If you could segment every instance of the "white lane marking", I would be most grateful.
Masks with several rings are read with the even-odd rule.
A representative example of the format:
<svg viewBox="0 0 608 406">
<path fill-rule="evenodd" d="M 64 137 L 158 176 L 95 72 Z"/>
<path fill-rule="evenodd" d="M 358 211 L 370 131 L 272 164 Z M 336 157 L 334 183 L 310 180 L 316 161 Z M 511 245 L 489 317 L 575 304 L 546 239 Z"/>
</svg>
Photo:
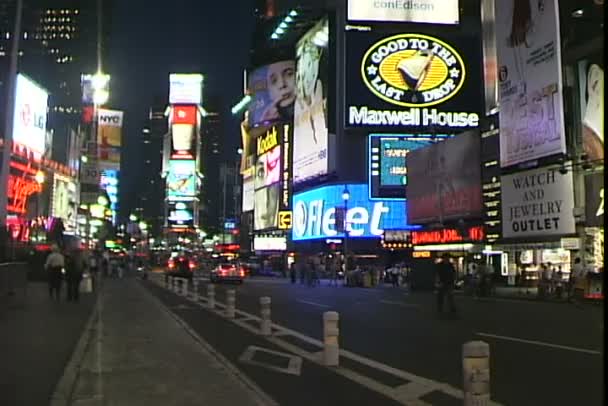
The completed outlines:
<svg viewBox="0 0 608 406">
<path fill-rule="evenodd" d="M 297 302 L 311 305 L 326 308 L 330 308 L 331 306 L 314 302 L 301 300 L 296 300 Z"/>
<path fill-rule="evenodd" d="M 420 305 L 418 304 L 414 304 L 401 302 L 397 301 L 381 300 L 380 303 L 391 305 L 396 305 L 404 307 L 415 308 L 420 307 Z"/>
<path fill-rule="evenodd" d="M 517 342 L 536 345 L 566 350 L 577 352 L 586 353 L 594 355 L 600 355 L 603 353 L 599 351 L 567 346 L 537 341 L 505 336 L 478 332 L 474 334 L 484 337 L 487 337 Z"/>
</svg>

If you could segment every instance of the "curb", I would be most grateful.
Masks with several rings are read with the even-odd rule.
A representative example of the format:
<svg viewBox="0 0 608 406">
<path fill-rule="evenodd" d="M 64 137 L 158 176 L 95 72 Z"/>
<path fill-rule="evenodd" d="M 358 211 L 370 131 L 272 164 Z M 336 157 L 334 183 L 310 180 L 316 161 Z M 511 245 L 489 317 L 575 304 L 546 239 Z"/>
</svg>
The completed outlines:
<svg viewBox="0 0 608 406">
<path fill-rule="evenodd" d="M 93 336 L 95 330 L 94 326 L 99 316 L 98 311 L 100 296 L 100 292 L 98 292 L 95 304 L 79 340 L 71 357 L 65 368 L 62 376 L 56 386 L 49 404 L 51 406 L 68 406 L 71 402 L 73 393 L 79 374 L 80 367 Z"/>
</svg>

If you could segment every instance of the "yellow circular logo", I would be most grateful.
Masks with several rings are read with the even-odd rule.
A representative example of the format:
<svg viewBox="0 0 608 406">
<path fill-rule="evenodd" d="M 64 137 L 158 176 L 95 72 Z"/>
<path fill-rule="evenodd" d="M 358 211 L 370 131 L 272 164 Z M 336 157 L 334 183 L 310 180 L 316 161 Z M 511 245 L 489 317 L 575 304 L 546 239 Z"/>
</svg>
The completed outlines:
<svg viewBox="0 0 608 406">
<path fill-rule="evenodd" d="M 460 56 L 453 47 L 438 39 L 430 36 L 419 34 L 399 34 L 379 41 L 368 49 L 362 60 L 361 73 L 365 84 L 376 96 L 390 103 L 407 107 L 426 107 L 436 105 L 446 101 L 458 93 L 464 82 L 466 74 L 464 64 Z"/>
</svg>

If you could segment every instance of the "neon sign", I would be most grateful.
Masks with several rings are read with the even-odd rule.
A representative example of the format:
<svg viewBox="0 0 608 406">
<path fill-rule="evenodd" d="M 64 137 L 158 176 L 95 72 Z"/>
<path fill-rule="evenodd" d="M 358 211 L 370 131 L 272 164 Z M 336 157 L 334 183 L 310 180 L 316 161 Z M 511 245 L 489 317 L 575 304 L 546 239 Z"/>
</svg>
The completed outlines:
<svg viewBox="0 0 608 406">
<path fill-rule="evenodd" d="M 25 176 L 21 176 L 9 175 L 8 186 L 8 211 L 20 214 L 26 214 L 26 207 L 28 198 L 32 195 L 42 191 L 42 186 L 34 180 L 26 178 Z"/>
<path fill-rule="evenodd" d="M 412 243 L 416 245 L 425 244 L 452 243 L 465 241 L 482 242 L 485 237 L 483 226 L 475 226 L 466 228 L 466 238 L 463 238 L 456 229 L 444 229 L 428 231 L 411 231 Z"/>
</svg>

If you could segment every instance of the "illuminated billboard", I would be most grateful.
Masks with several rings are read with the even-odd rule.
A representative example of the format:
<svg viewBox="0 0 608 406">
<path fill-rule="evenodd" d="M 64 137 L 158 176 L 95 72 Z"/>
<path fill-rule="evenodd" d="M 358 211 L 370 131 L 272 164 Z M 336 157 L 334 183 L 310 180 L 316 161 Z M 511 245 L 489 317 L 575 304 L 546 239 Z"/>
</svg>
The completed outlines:
<svg viewBox="0 0 608 406">
<path fill-rule="evenodd" d="M 169 117 L 171 132 L 171 152 L 170 154 L 172 159 L 194 159 L 197 154 L 197 132 L 198 108 L 194 105 L 186 105 L 182 106 L 172 106 Z"/>
<path fill-rule="evenodd" d="M 202 95 L 203 75 L 199 74 L 170 74 L 169 101 L 170 104 L 191 104 L 198 105 L 202 104 Z"/>
<path fill-rule="evenodd" d="M 331 185 L 296 194 L 293 198 L 293 210 L 292 237 L 293 241 L 339 237 L 343 237 L 344 233 L 338 231 L 336 223 L 336 212 L 345 207 L 343 196 L 345 185 Z M 406 202 L 393 200 L 370 200 L 368 186 L 364 184 L 348 184 L 347 187 L 349 194 L 345 219 L 349 233 L 349 238 L 381 238 L 385 230 L 397 229 L 402 230 L 418 228 L 407 225 L 406 216 Z"/>
<path fill-rule="evenodd" d="M 167 219 L 167 223 L 168 227 L 173 228 L 190 228 L 194 227 L 195 223 L 194 212 L 194 202 L 185 202 L 179 201 L 177 202 L 169 202 L 168 207 Z"/>
<path fill-rule="evenodd" d="M 292 59 L 278 62 L 258 68 L 251 73 L 249 77 L 249 89 L 252 95 L 252 100 L 249 106 L 249 124 L 253 127 L 263 124 L 267 124 L 279 121 L 292 121 L 294 112 L 294 104 L 296 97 L 296 93 L 295 80 L 296 76 L 295 63 Z"/>
<path fill-rule="evenodd" d="M 462 35 L 450 35 L 446 38 L 419 33 L 404 33 L 400 30 L 394 30 L 392 35 L 383 30 L 372 29 L 368 31 L 350 30 L 346 32 L 346 49 L 345 76 L 347 85 L 345 92 L 345 126 L 350 127 L 375 127 L 419 129 L 426 132 L 430 126 L 440 131 L 458 131 L 478 127 L 483 98 L 481 80 L 480 50 L 470 45 L 474 37 Z"/>
<path fill-rule="evenodd" d="M 253 179 L 243 179 L 242 206 L 242 212 L 245 212 L 254 210 L 254 202 L 255 198 L 254 191 L 254 183 Z"/>
<path fill-rule="evenodd" d="M 440 134 L 436 135 L 430 134 L 369 134 L 369 159 L 368 168 L 370 195 L 371 199 L 386 198 L 405 199 L 407 195 L 407 186 L 408 180 L 406 163 L 409 152 L 436 142 L 444 140 L 450 135 Z"/>
<path fill-rule="evenodd" d="M 53 184 L 50 213 L 52 217 L 58 218 L 62 219 L 66 230 L 70 231 L 74 229 L 76 224 L 77 198 L 77 189 L 74 180 L 56 173 L 53 176 Z"/>
<path fill-rule="evenodd" d="M 418 23 L 445 24 L 458 24 L 459 20 L 459 0 L 348 0 L 347 19 L 351 21 L 401 22 Z"/>
<path fill-rule="evenodd" d="M 281 146 L 275 146 L 274 148 L 259 156 L 256 163 L 255 182 L 255 188 L 258 189 L 262 187 L 270 185 L 277 182 L 281 179 Z"/>
<path fill-rule="evenodd" d="M 13 141 L 18 145 L 26 148 L 37 157 L 41 157 L 45 153 L 46 139 L 48 93 L 37 84 L 22 74 L 17 75 L 15 98 L 15 107 L 13 121 Z"/>
<path fill-rule="evenodd" d="M 254 231 L 278 228 L 278 216 L 280 183 L 277 183 L 272 185 L 256 190 L 254 196 L 255 200 L 254 215 Z"/>
<path fill-rule="evenodd" d="M 99 158 L 98 159 L 99 167 L 118 170 L 120 168 L 121 146 L 123 118 L 123 112 L 114 110 L 98 109 L 98 134 L 97 138 Z"/>
<path fill-rule="evenodd" d="M 328 173 L 328 123 L 327 119 L 328 69 L 328 44 L 329 28 L 327 20 L 323 20 L 302 37 L 296 48 L 296 87 L 297 91 L 294 112 L 293 156 L 293 182 L 297 183 Z"/>
<path fill-rule="evenodd" d="M 115 170 L 103 170 L 100 179 L 100 185 L 102 189 L 106 191 L 107 194 L 110 201 L 110 208 L 113 213 L 113 217 L 115 217 L 118 207 L 119 180 L 119 171 Z"/>
<path fill-rule="evenodd" d="M 166 178 L 167 196 L 170 201 L 185 200 L 191 200 L 196 197 L 197 187 L 197 178 L 195 161 L 191 160 L 171 160 L 169 163 L 169 170 Z"/>
</svg>

